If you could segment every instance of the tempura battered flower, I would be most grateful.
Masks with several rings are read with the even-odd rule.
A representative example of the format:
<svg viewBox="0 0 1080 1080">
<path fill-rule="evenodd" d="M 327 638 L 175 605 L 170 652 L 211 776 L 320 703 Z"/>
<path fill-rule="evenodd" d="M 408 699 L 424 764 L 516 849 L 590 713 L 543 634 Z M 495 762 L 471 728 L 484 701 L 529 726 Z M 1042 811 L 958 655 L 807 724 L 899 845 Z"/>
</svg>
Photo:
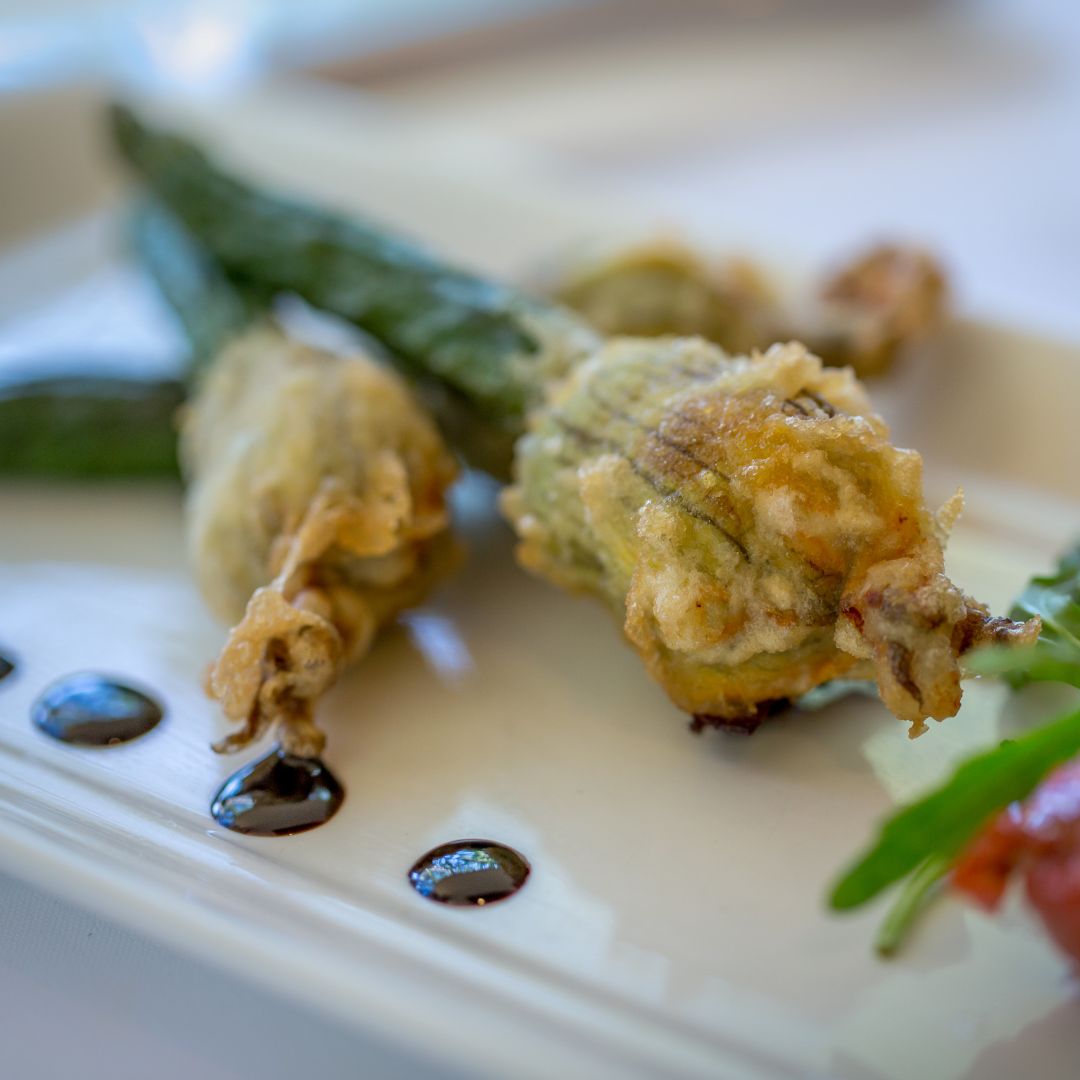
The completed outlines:
<svg viewBox="0 0 1080 1080">
<path fill-rule="evenodd" d="M 571 266 L 548 285 L 548 290 L 605 334 L 635 336 L 700 335 L 732 353 L 743 353 L 791 338 L 803 341 L 830 366 L 851 366 L 860 377 L 883 373 L 905 347 L 923 339 L 944 321 L 947 292 L 944 275 L 936 260 L 921 250 L 895 244 L 881 244 L 859 254 L 807 290 L 781 286 L 762 268 L 743 258 L 709 259 L 674 238 L 658 238 Z"/>
<path fill-rule="evenodd" d="M 936 520 L 922 501 L 920 457 L 894 447 L 851 372 L 826 368 L 800 344 L 777 346 L 760 356 L 732 358 L 700 339 L 616 339 L 578 369 L 535 416 L 531 432 L 519 443 L 516 486 L 506 493 L 503 505 L 519 533 L 522 564 L 566 587 L 600 595 L 623 621 L 625 635 L 678 706 L 700 716 L 743 722 L 761 713 L 764 703 L 797 695 L 838 676 L 875 678 L 886 705 L 919 732 L 925 718 L 953 716 L 960 704 L 959 655 L 976 643 L 1005 638 L 1034 638 L 1038 628 L 994 619 L 944 576 L 942 538 L 957 505 Z"/>
<path fill-rule="evenodd" d="M 185 421 L 182 445 L 185 468 L 192 480 L 188 510 L 191 549 L 201 588 L 212 607 L 227 621 L 239 621 L 208 678 L 208 689 L 240 728 L 218 747 L 235 750 L 273 725 L 287 751 L 312 757 L 322 749 L 323 735 L 312 718 L 313 706 L 346 666 L 366 652 L 378 627 L 423 595 L 446 560 L 448 548 L 446 493 L 456 468 L 433 426 L 398 376 L 362 356 L 339 357 L 298 345 L 272 329 L 246 333 L 215 361 Z"/>
</svg>

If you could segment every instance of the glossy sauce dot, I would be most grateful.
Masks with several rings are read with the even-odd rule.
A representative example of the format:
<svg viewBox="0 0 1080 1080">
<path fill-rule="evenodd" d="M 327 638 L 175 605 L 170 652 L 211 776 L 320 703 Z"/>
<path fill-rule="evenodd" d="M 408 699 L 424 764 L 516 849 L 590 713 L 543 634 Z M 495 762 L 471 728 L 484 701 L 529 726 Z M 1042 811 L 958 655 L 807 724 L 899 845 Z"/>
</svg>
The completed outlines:
<svg viewBox="0 0 1080 1080">
<path fill-rule="evenodd" d="M 0 682 L 15 670 L 15 665 L 13 661 L 1 654 L 0 655 Z"/>
<path fill-rule="evenodd" d="M 297 757 L 286 753 L 279 746 L 264 757 L 244 766 L 227 779 L 212 801 L 210 812 L 219 824 L 233 831 L 251 835 L 276 836 L 301 832 L 322 825 L 336 813 L 344 800 L 344 788 L 320 760 Z"/>
<path fill-rule="evenodd" d="M 77 673 L 53 683 L 36 700 L 31 709 L 31 720 L 41 731 L 62 742 L 85 746 L 108 746 L 126 742 L 144 735 L 155 727 L 164 716 L 162 707 L 146 694 L 105 676 L 93 673 Z"/>
<path fill-rule="evenodd" d="M 409 872 L 409 880 L 419 894 L 433 901 L 456 906 L 482 906 L 502 900 L 514 894 L 522 887 L 530 873 L 529 863 L 520 853 L 506 846 L 489 840 L 467 839 L 444 844 L 430 851 L 415 863 Z"/>
</svg>

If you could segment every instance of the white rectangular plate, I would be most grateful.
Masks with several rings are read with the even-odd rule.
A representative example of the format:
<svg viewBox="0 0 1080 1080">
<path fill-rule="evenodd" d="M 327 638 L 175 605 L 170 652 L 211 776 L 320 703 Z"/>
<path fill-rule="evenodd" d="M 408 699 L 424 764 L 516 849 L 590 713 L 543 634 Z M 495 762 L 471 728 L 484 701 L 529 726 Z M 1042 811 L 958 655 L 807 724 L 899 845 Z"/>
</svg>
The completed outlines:
<svg viewBox="0 0 1080 1080">
<path fill-rule="evenodd" d="M 474 476 L 458 491 L 458 516 L 470 555 L 462 574 L 392 631 L 324 703 L 329 763 L 349 792 L 342 811 L 323 829 L 270 841 L 220 830 L 206 813 L 212 794 L 238 762 L 208 752 L 223 728 L 199 681 L 224 636 L 203 609 L 185 565 L 179 492 L 158 488 L 0 486 L 0 647 L 16 654 L 18 672 L 0 685 L 0 852 L 5 866 L 132 925 L 479 1075 L 1013 1077 L 1022 1069 L 1057 1076 L 1080 1056 L 1074 981 L 1022 907 L 993 920 L 951 902 L 938 907 L 899 959 L 883 964 L 869 949 L 879 910 L 840 920 L 824 912 L 823 891 L 888 806 L 945 774 L 951 763 L 1053 707 L 1036 694 L 1009 701 L 996 686 L 969 685 L 962 713 L 916 741 L 877 704 L 852 700 L 819 714 L 782 716 L 749 739 L 692 735 L 598 608 L 530 579 L 513 565 L 511 536 L 493 510 L 493 485 Z M 1080 440 L 1067 415 L 1080 399 L 1080 350 L 969 324 L 957 328 L 935 369 L 901 374 L 884 393 L 900 434 L 928 452 L 928 490 L 941 495 L 962 475 L 970 508 L 951 545 L 951 572 L 964 587 L 999 608 L 1080 529 L 1080 505 L 1067 499 Z M 506 270 L 596 227 L 596 218 L 569 199 L 494 182 L 490 170 L 421 169 L 439 149 L 372 121 L 366 138 L 348 146 L 317 143 L 339 190 L 400 220 L 417 220 L 436 246 L 463 253 L 462 220 L 490 222 L 471 251 L 473 261 Z M 133 744 L 96 752 L 54 744 L 29 726 L 30 703 L 50 680 L 80 668 L 113 672 L 154 688 L 168 707 L 162 727 Z M 414 859 L 434 844 L 464 836 L 493 837 L 527 854 L 534 874 L 519 896 L 489 909 L 444 909 L 418 898 L 404 876 Z M 120 325 L 141 336 L 155 315 L 127 273 L 72 254 L 83 284 L 59 300 L 69 327 L 115 303 Z M 249 163 L 284 179 L 282 116 L 254 103 L 232 118 Z M 29 340 L 33 319 L 8 321 L 3 342 Z M 1006 430 L 1039 432 L 1039 440 L 1006 438 Z M 295 145 L 317 146 L 308 129 Z"/>
</svg>

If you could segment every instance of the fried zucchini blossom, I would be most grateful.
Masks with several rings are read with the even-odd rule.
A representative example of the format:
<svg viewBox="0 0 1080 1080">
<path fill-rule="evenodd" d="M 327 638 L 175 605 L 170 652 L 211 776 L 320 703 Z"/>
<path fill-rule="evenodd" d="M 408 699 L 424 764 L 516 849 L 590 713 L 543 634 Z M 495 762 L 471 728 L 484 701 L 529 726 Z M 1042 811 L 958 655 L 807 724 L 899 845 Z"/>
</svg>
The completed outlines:
<svg viewBox="0 0 1080 1080">
<path fill-rule="evenodd" d="M 325 738 L 313 718 L 313 707 L 347 665 L 366 653 L 379 626 L 422 598 L 446 562 L 451 547 L 445 494 L 457 471 L 434 426 L 397 375 L 362 355 L 343 357 L 309 348 L 268 327 L 247 332 L 226 348 L 209 369 L 182 425 L 181 460 L 190 483 L 187 508 L 190 549 L 202 592 L 217 615 L 235 625 L 207 680 L 208 690 L 239 729 L 217 747 L 232 751 L 274 727 L 286 751 L 303 756 L 317 756 Z"/>
<path fill-rule="evenodd" d="M 881 243 L 857 254 L 833 270 L 799 287 L 781 283 L 759 265 L 745 258 L 709 259 L 676 238 L 658 238 L 606 254 L 585 258 L 549 273 L 539 284 L 551 296 L 582 314 L 593 326 L 609 335 L 648 336 L 702 336 L 736 355 L 789 339 L 800 339 L 829 366 L 851 366 L 859 377 L 878 376 L 940 329 L 947 317 L 947 289 L 944 273 L 932 255 L 905 245 Z"/>
<path fill-rule="evenodd" d="M 566 588 L 599 596 L 621 619 L 626 637 L 675 703 L 707 724 L 752 727 L 777 700 L 792 699 L 837 676 L 875 678 L 884 703 L 917 734 L 925 719 L 952 716 L 960 705 L 960 655 L 977 644 L 1034 640 L 1039 625 L 995 618 L 945 577 L 942 544 L 962 504 L 959 493 L 935 516 L 922 501 L 922 461 L 915 452 L 896 448 L 849 369 L 829 369 L 797 343 L 773 346 L 766 354 L 732 358 L 702 339 L 626 339 L 614 339 L 576 371 L 534 415 L 530 432 L 519 442 L 515 483 L 502 502 L 521 539 L 519 557 L 526 567 Z"/>
</svg>

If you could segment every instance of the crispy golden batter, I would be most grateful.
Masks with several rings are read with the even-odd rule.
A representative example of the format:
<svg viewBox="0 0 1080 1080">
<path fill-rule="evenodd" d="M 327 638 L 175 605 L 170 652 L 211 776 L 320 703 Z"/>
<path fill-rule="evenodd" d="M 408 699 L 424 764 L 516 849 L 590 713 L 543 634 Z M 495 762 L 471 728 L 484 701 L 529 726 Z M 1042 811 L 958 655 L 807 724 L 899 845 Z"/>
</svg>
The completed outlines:
<svg viewBox="0 0 1080 1080">
<path fill-rule="evenodd" d="M 830 366 L 851 365 L 860 377 L 884 372 L 905 347 L 926 337 L 945 319 L 946 281 L 936 261 L 925 252 L 897 245 L 879 245 L 854 258 L 814 286 L 808 295 L 782 288 L 748 259 L 709 260 L 677 240 L 663 237 L 572 268 L 548 286 L 551 294 L 580 313 L 603 334 L 636 336 L 699 335 L 736 354 L 793 338 L 803 341 Z"/>
<path fill-rule="evenodd" d="M 248 333 L 217 358 L 184 423 L 182 446 L 185 469 L 191 479 L 188 506 L 190 544 L 202 592 L 221 618 L 237 623 L 208 678 L 208 689 L 239 729 L 217 747 L 234 750 L 274 726 L 286 750 L 307 757 L 320 753 L 325 738 L 311 716 L 314 705 L 348 663 L 365 654 L 378 627 L 422 596 L 446 562 L 449 548 L 446 492 L 456 467 L 434 428 L 398 376 L 362 356 L 342 358 L 299 345 L 268 328 Z"/>
<path fill-rule="evenodd" d="M 696 715 L 734 719 L 757 715 L 770 700 L 793 698 L 838 675 L 875 678 L 884 703 L 918 733 L 926 718 L 954 715 L 960 703 L 960 653 L 985 639 L 1033 638 L 1038 628 L 992 618 L 943 575 L 943 537 L 960 506 L 957 498 L 936 519 L 922 501 L 920 456 L 895 447 L 850 371 L 826 368 L 800 344 L 776 346 L 763 355 L 733 359 L 701 339 L 615 339 L 576 371 L 534 417 L 531 431 L 519 445 L 515 484 L 503 504 L 521 539 L 519 558 L 526 567 L 562 585 L 602 596 L 623 622 L 625 635 L 677 705 Z"/>
</svg>

